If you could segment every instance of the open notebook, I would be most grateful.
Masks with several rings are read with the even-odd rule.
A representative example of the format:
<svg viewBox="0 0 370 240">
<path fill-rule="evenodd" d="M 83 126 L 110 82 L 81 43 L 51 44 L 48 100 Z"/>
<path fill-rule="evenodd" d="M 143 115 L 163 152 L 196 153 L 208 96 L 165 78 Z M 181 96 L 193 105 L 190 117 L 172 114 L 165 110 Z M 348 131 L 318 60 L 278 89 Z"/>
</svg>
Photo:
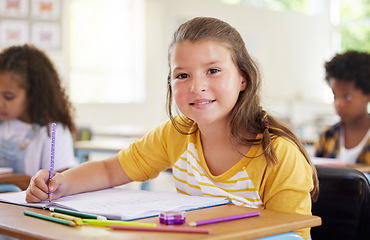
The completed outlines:
<svg viewBox="0 0 370 240">
<path fill-rule="evenodd" d="M 50 207 L 56 207 L 104 216 L 110 219 L 130 220 L 149 217 L 156 216 L 163 211 L 181 210 L 185 211 L 214 206 L 230 203 L 230 201 L 226 198 L 210 197 L 192 196 L 176 193 L 158 192 L 139 190 L 134 190 L 123 188 L 110 188 L 102 190 L 83 193 L 67 196 L 54 200 L 50 203 L 46 201 L 39 203 L 27 203 L 25 200 L 25 191 L 13 193 L 0 194 L 0 202 L 3 202 L 32 207 L 48 209 Z"/>
</svg>

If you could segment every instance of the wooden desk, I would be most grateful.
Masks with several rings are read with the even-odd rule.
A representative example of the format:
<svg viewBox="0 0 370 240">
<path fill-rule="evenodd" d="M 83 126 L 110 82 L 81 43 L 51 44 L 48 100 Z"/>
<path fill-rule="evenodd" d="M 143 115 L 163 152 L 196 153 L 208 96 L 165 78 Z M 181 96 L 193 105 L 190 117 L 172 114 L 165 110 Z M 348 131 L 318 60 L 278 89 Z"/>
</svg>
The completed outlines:
<svg viewBox="0 0 370 240">
<path fill-rule="evenodd" d="M 71 227 L 31 217 L 24 216 L 23 211 L 26 210 L 41 213 L 47 215 L 49 211 L 3 203 L 0 203 L 0 213 L 2 217 L 0 219 L 0 234 L 8 235 L 20 239 L 120 239 L 136 240 L 141 239 L 159 240 L 180 239 L 190 239 L 194 240 L 201 239 L 217 240 L 226 239 L 252 239 L 287 232 L 304 228 L 317 226 L 321 225 L 321 219 L 316 216 L 309 216 L 287 213 L 283 213 L 266 210 L 260 210 L 260 216 L 232 221 L 201 226 L 198 228 L 206 228 L 211 230 L 211 234 L 175 233 L 169 233 L 130 231 L 123 231 L 111 230 L 104 227 L 88 226 Z M 205 219 L 245 213 L 256 211 L 256 209 L 247 208 L 230 205 L 226 205 L 186 212 L 186 222 Z M 151 222 L 158 223 L 158 217 L 136 220 L 139 222 Z"/>
<path fill-rule="evenodd" d="M 364 164 L 356 164 L 352 165 L 342 165 L 345 167 L 353 168 L 358 170 L 362 172 L 363 173 L 370 173 L 370 165 Z"/>
<path fill-rule="evenodd" d="M 9 183 L 9 184 L 13 184 L 17 186 L 22 190 L 26 190 L 29 184 L 31 177 L 27 175 L 23 174 L 10 173 L 6 173 L 4 174 L 0 174 L 0 184 Z"/>
<path fill-rule="evenodd" d="M 326 158 L 320 158 L 314 157 L 310 160 L 316 165 L 324 165 L 331 166 L 346 167 L 356 169 L 362 172 L 363 173 L 370 173 L 370 165 L 366 164 L 353 164 L 347 165 L 343 164 L 340 160 L 336 159 Z"/>
</svg>

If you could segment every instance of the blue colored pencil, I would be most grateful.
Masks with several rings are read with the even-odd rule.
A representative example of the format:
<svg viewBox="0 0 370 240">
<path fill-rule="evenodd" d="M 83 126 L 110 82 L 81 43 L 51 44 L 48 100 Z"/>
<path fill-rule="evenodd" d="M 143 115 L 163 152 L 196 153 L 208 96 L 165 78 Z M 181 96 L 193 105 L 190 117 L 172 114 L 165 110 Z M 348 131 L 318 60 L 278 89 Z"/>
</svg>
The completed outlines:
<svg viewBox="0 0 370 240">
<path fill-rule="evenodd" d="M 55 147 L 55 133 L 56 125 L 57 124 L 53 123 L 51 125 L 52 129 L 51 136 L 52 143 L 51 141 L 51 157 L 50 162 L 49 179 L 49 184 L 54 174 L 54 165 Z M 51 201 L 52 193 L 53 192 L 49 192 L 49 202 Z"/>
</svg>

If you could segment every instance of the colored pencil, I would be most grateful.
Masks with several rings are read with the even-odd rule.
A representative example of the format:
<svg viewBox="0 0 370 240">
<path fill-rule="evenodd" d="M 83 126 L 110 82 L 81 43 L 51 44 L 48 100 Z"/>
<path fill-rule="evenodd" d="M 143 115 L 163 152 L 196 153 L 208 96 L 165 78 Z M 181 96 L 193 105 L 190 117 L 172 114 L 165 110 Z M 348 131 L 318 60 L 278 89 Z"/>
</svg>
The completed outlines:
<svg viewBox="0 0 370 240">
<path fill-rule="evenodd" d="M 150 223 L 132 222 L 128 221 L 112 220 L 105 220 L 87 219 L 82 219 L 82 221 L 84 224 L 100 226 L 119 225 L 139 226 L 155 227 L 158 225 L 155 223 Z"/>
<path fill-rule="evenodd" d="M 202 228 L 182 227 L 176 227 L 172 226 L 162 227 L 161 226 L 157 227 L 150 227 L 136 226 L 116 225 L 108 225 L 110 226 L 106 226 L 115 230 L 124 230 L 143 231 L 147 231 L 164 232 L 168 232 L 187 233 L 192 233 L 209 234 L 211 230 Z"/>
<path fill-rule="evenodd" d="M 57 218 L 44 215 L 28 211 L 24 211 L 24 213 L 25 215 L 41 219 L 54 222 L 57 223 L 63 224 L 69 226 L 76 226 L 76 224 L 75 222 L 62 219 Z"/>
<path fill-rule="evenodd" d="M 233 220 L 234 220 L 251 217 L 258 216 L 261 214 L 258 212 L 252 212 L 250 213 L 249 213 L 237 215 L 230 216 L 217 218 L 212 219 L 208 219 L 194 222 L 190 222 L 189 225 L 190 226 L 194 227 L 195 226 L 205 225 L 208 224 L 222 222 Z"/>
<path fill-rule="evenodd" d="M 76 225 L 82 225 L 82 219 L 78 217 L 68 215 L 59 213 L 52 212 L 51 214 L 50 212 L 50 216 L 53 217 L 67 220 L 72 221 L 76 223 Z"/>
<path fill-rule="evenodd" d="M 63 209 L 61 208 L 49 207 L 49 210 L 53 212 L 56 212 L 65 214 L 82 218 L 89 219 L 107 220 L 107 218 L 106 217 L 93 214 L 84 213 L 71 210 Z"/>
<path fill-rule="evenodd" d="M 55 134 L 56 124 L 54 123 L 51 124 L 52 129 L 51 134 L 51 141 L 52 139 L 51 146 L 51 157 L 50 162 L 49 179 L 49 184 L 54 174 L 54 166 L 55 148 Z M 49 192 L 49 202 L 51 202 L 52 192 Z"/>
</svg>

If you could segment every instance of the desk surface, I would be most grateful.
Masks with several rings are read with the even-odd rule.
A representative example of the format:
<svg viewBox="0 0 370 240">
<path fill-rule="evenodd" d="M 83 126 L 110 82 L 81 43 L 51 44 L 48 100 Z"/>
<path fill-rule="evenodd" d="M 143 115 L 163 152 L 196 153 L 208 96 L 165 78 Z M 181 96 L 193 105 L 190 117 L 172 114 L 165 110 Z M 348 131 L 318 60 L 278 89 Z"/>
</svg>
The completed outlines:
<svg viewBox="0 0 370 240">
<path fill-rule="evenodd" d="M 260 216 L 249 218 L 201 226 L 199 228 L 211 229 L 211 234 L 177 233 L 144 232 L 136 231 L 125 231 L 111 230 L 104 227 L 88 226 L 71 227 L 35 218 L 24 216 L 23 211 L 26 210 L 41 213 L 47 215 L 49 211 L 3 203 L 0 203 L 0 221 L 0 234 L 8 235 L 14 237 L 22 239 L 122 239 L 130 239 L 134 240 L 143 239 L 160 240 L 173 239 L 210 239 L 214 240 L 221 239 L 251 239 L 283 233 L 308 227 L 312 227 L 321 225 L 321 219 L 316 216 L 309 216 L 287 213 L 283 213 L 266 210 L 260 210 Z M 186 212 L 186 222 L 188 223 L 192 221 L 245 213 L 256 211 L 256 209 L 247 208 L 230 205 L 219 206 Z M 136 220 L 139 222 L 151 222 L 158 223 L 158 217 Z"/>
<path fill-rule="evenodd" d="M 356 169 L 364 173 L 370 173 L 370 165 L 366 164 L 343 164 L 340 160 L 332 158 L 320 158 L 314 157 L 313 156 L 312 161 L 315 165 L 324 165 L 331 166 L 346 167 Z"/>
<path fill-rule="evenodd" d="M 370 165 L 364 164 L 355 164 L 353 165 L 344 165 L 344 167 L 347 167 L 356 169 L 364 173 L 370 173 Z"/>
</svg>

